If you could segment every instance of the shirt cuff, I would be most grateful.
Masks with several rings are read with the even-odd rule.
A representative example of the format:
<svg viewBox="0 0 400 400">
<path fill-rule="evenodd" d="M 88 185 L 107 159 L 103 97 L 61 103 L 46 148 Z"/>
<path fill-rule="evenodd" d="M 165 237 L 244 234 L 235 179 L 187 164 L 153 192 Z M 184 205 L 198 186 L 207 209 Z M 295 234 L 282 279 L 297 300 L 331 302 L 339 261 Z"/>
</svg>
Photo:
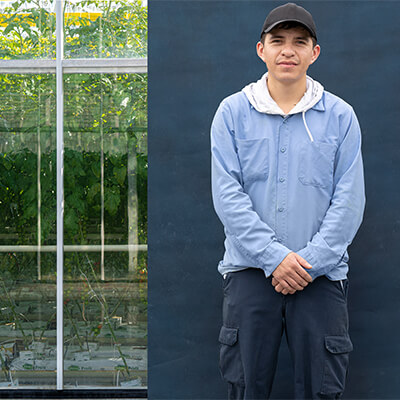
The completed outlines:
<svg viewBox="0 0 400 400">
<path fill-rule="evenodd" d="M 266 277 L 269 277 L 273 272 L 279 265 L 288 254 L 293 252 L 285 246 L 278 242 L 277 240 L 273 240 L 268 246 L 265 254 L 262 261 L 263 269 Z"/>
</svg>

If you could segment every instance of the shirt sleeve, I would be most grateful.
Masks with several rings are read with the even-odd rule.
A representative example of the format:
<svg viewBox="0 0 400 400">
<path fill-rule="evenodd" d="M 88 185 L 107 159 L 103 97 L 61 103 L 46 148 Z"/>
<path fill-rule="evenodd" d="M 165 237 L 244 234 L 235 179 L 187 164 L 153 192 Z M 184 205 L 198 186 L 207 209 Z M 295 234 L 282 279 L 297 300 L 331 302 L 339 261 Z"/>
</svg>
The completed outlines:
<svg viewBox="0 0 400 400">
<path fill-rule="evenodd" d="M 361 151 L 361 133 L 357 118 L 352 110 L 345 126 L 346 132 L 336 154 L 334 174 L 334 188 L 330 206 L 322 222 L 319 230 L 298 254 L 304 258 L 312 265 L 312 269 L 306 271 L 314 278 L 327 274 L 338 265 L 346 253 L 347 248 L 351 243 L 362 221 L 365 204 L 365 196 L 363 167 Z"/>
<path fill-rule="evenodd" d="M 246 259 L 248 259 L 249 266 L 262 269 L 266 276 L 270 275 L 291 250 L 277 241 L 275 234 L 268 224 L 262 221 L 253 208 L 251 199 L 244 189 L 242 184 L 240 164 L 235 146 L 233 121 L 230 107 L 223 101 L 215 114 L 211 128 L 212 181 L 212 193 L 214 206 L 217 214 L 225 228 L 226 232 Z"/>
</svg>

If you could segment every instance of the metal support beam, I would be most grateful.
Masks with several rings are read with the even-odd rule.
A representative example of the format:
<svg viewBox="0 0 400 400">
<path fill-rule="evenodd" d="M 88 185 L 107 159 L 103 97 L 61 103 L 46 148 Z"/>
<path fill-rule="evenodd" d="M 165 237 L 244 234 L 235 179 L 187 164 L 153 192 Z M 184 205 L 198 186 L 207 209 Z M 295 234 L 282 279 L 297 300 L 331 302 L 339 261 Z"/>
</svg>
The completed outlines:
<svg viewBox="0 0 400 400">
<path fill-rule="evenodd" d="M 57 251 L 57 246 L 55 245 L 11 245 L 0 245 L 0 253 L 4 252 L 9 253 L 34 252 L 44 252 L 48 253 Z M 104 252 L 137 252 L 142 251 L 144 252 L 148 250 L 147 244 L 129 244 L 127 245 L 104 245 Z M 64 245 L 64 252 L 101 252 L 102 248 L 102 245 Z"/>
<path fill-rule="evenodd" d="M 62 63 L 63 55 L 63 0 L 56 0 L 56 59 L 57 113 L 56 125 L 57 137 L 57 146 L 56 150 L 57 154 L 57 302 L 57 378 L 57 390 L 63 390 L 64 365 L 63 330 L 64 323 L 63 318 L 63 291 L 64 239 L 63 235 L 64 223 L 63 219 L 64 215 L 64 162 L 63 115 L 63 67 Z"/>
<path fill-rule="evenodd" d="M 60 62 L 64 73 L 147 73 L 147 58 L 127 59 L 122 58 L 116 59 L 96 59 L 91 59 L 44 60 L 0 60 L 0 73 L 5 74 L 25 74 L 56 73 L 57 66 L 57 62 Z"/>
</svg>

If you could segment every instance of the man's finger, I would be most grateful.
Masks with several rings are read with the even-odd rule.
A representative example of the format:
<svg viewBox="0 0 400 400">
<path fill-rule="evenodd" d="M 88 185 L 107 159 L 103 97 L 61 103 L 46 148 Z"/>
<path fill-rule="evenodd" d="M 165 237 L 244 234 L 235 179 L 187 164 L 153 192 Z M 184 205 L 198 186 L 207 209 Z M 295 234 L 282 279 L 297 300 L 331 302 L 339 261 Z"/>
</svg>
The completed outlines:
<svg viewBox="0 0 400 400">
<path fill-rule="evenodd" d="M 288 276 L 287 276 L 284 278 L 279 280 L 279 284 L 283 287 L 281 288 L 288 290 L 286 291 L 295 290 L 301 290 L 303 289 L 302 286 L 296 284 L 296 281 L 292 279 Z M 296 289 L 295 287 L 296 286 L 300 289 Z"/>
<path fill-rule="evenodd" d="M 298 274 L 296 277 L 298 279 L 294 279 L 289 276 L 286 279 L 287 283 L 291 286 L 290 287 L 296 290 L 303 290 L 304 286 L 298 283 L 299 278 L 304 282 Z M 307 285 L 306 283 L 305 287 Z"/>
<path fill-rule="evenodd" d="M 277 284 L 275 287 L 275 291 L 279 293 L 282 292 L 283 288 L 280 284 Z"/>
<path fill-rule="evenodd" d="M 275 287 L 275 290 L 279 293 L 281 293 L 285 295 L 290 294 L 294 294 L 296 291 L 293 287 L 289 286 L 289 285 L 285 287 L 278 281 L 275 278 L 275 280 L 277 283 Z M 301 288 L 300 290 L 302 290 Z"/>
<path fill-rule="evenodd" d="M 296 282 L 299 285 L 303 287 L 307 286 L 309 282 L 313 281 L 312 280 L 311 276 L 299 265 L 301 264 L 296 264 L 292 269 L 288 271 L 286 276 L 282 278 L 288 281 L 288 278 L 290 278 Z"/>
<path fill-rule="evenodd" d="M 305 287 L 311 282 L 312 282 L 312 278 L 311 277 L 305 270 L 300 267 L 299 266 L 299 270 L 294 271 L 294 275 L 292 278 L 300 285 L 304 288 Z"/>
<path fill-rule="evenodd" d="M 282 294 L 286 295 L 289 294 L 293 294 L 297 291 L 295 290 L 291 288 L 292 289 L 284 289 L 282 290 Z"/>
<path fill-rule="evenodd" d="M 310 264 L 302 257 L 296 253 L 294 253 L 295 256 L 300 265 L 305 268 L 310 269 L 312 268 L 311 264 Z"/>
<path fill-rule="evenodd" d="M 295 273 L 297 274 L 308 283 L 312 282 L 312 278 L 308 272 L 303 269 L 300 263 L 298 264 L 298 268 L 295 268 Z M 297 282 L 297 279 L 296 280 Z"/>
</svg>

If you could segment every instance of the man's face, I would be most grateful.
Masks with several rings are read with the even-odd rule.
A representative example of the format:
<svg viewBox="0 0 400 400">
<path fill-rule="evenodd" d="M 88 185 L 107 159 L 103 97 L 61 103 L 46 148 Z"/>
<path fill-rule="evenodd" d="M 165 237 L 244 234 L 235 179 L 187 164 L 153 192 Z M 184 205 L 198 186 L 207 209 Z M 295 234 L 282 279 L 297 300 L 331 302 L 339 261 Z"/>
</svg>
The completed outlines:
<svg viewBox="0 0 400 400">
<path fill-rule="evenodd" d="M 266 64 L 270 78 L 278 81 L 284 84 L 291 84 L 304 78 L 309 67 L 318 57 L 320 52 L 320 48 L 317 44 L 314 48 L 312 40 L 309 34 L 304 28 L 298 27 L 287 29 L 275 29 L 268 33 L 265 38 L 264 44 L 257 42 L 257 52 L 259 56 Z"/>
</svg>

